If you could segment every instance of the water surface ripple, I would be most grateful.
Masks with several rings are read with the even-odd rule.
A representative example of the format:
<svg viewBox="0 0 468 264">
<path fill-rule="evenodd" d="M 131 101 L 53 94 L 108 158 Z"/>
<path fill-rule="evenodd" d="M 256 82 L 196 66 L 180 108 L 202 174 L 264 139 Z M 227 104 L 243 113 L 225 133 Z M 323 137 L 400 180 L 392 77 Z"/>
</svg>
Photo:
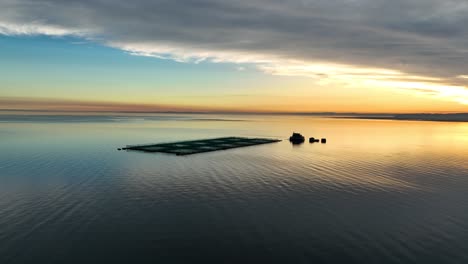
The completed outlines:
<svg viewBox="0 0 468 264">
<path fill-rule="evenodd" d="M 158 115 L 141 117 L 48 117 L 15 119 L 12 115 L 0 122 L 0 263 L 284 263 L 468 263 L 468 124 L 427 122 L 335 119 L 313 117 L 249 116 Z M 228 136 L 287 137 L 293 131 L 299 131 L 307 136 L 328 137 L 328 144 L 305 144 L 294 146 L 287 142 L 180 157 L 162 154 L 115 151 L 119 147 L 130 144 Z"/>
</svg>

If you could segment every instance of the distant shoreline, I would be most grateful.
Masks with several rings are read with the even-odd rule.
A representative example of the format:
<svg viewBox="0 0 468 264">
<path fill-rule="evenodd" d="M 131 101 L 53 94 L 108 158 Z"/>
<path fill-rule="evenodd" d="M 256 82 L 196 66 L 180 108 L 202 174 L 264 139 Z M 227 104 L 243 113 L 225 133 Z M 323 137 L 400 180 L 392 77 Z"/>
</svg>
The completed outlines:
<svg viewBox="0 0 468 264">
<path fill-rule="evenodd" d="M 368 116 L 364 115 L 346 116 L 331 116 L 331 118 L 346 119 L 356 119 L 379 120 L 387 120 L 410 121 L 425 121 L 448 122 L 468 122 L 468 114 L 462 113 L 457 114 L 403 114 L 380 116 Z"/>
<path fill-rule="evenodd" d="M 274 115 L 283 116 L 324 117 L 328 118 L 345 119 L 385 120 L 416 121 L 456 122 L 468 122 L 468 113 L 460 113 L 428 114 L 424 113 L 408 114 L 382 113 L 350 113 L 328 112 L 299 112 L 295 113 L 281 112 L 272 112 L 268 113 L 256 112 L 171 112 L 134 112 L 112 111 L 74 111 L 34 110 L 0 109 L 0 120 L 5 119 L 9 121 L 16 118 L 25 119 L 32 119 L 44 117 L 95 117 L 143 117 L 148 118 L 154 115 L 204 115 L 208 116 L 213 115 L 230 115 L 235 116 L 264 115 L 269 116 Z M 189 118 L 193 121 L 244 121 L 246 120 L 236 118 L 227 120 L 222 118 Z"/>
</svg>

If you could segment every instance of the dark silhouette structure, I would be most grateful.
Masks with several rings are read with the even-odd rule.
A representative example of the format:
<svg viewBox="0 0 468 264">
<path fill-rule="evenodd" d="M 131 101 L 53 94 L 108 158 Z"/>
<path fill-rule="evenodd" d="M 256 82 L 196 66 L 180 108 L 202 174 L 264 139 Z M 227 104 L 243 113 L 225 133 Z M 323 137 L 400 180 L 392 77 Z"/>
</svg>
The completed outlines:
<svg viewBox="0 0 468 264">
<path fill-rule="evenodd" d="M 304 136 L 303 136 L 299 133 L 293 133 L 293 134 L 289 139 L 291 143 L 296 144 L 300 144 L 304 142 L 305 140 Z"/>
<path fill-rule="evenodd" d="M 178 156 L 195 154 L 199 153 L 223 150 L 234 148 L 244 147 L 257 145 L 271 143 L 280 142 L 281 140 L 274 139 L 256 138 L 227 137 L 219 138 L 200 140 L 187 141 L 168 143 L 156 144 L 142 145 L 128 146 L 120 150 L 131 150 L 147 152 L 158 152 L 178 155 Z"/>
</svg>

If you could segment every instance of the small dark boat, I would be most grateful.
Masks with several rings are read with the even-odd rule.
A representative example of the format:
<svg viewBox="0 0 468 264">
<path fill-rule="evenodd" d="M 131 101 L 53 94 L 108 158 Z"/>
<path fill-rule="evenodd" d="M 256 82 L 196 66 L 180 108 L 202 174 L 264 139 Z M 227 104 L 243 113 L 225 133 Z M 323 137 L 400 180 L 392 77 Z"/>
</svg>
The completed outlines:
<svg viewBox="0 0 468 264">
<path fill-rule="evenodd" d="M 303 143 L 305 140 L 304 136 L 303 136 L 299 133 L 293 133 L 293 135 L 289 138 L 290 142 L 293 142 L 291 143 L 296 144 Z"/>
<path fill-rule="evenodd" d="M 321 141 L 322 144 L 326 144 L 327 143 L 327 139 L 326 138 L 322 138 Z"/>
<path fill-rule="evenodd" d="M 309 138 L 309 143 L 313 143 L 316 142 L 314 137 L 310 137 L 312 138 Z"/>
</svg>

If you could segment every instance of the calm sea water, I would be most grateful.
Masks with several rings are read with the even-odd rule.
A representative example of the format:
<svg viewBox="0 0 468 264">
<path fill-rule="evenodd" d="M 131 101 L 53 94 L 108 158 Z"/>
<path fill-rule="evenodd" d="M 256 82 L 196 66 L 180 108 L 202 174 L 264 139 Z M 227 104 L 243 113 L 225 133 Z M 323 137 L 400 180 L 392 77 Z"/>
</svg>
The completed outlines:
<svg viewBox="0 0 468 264">
<path fill-rule="evenodd" d="M 160 115 L 132 117 L 22 117 L 0 116 L 0 263 L 305 263 L 468 263 L 468 123 L 423 122 L 334 119 L 311 117 L 259 116 Z M 328 144 L 308 144 L 293 147 L 287 140 L 279 143 L 181 157 L 159 154 L 117 151 L 118 147 L 133 144 L 229 136 L 270 137 L 286 139 L 294 130 L 307 136 L 328 137 Z"/>
</svg>

